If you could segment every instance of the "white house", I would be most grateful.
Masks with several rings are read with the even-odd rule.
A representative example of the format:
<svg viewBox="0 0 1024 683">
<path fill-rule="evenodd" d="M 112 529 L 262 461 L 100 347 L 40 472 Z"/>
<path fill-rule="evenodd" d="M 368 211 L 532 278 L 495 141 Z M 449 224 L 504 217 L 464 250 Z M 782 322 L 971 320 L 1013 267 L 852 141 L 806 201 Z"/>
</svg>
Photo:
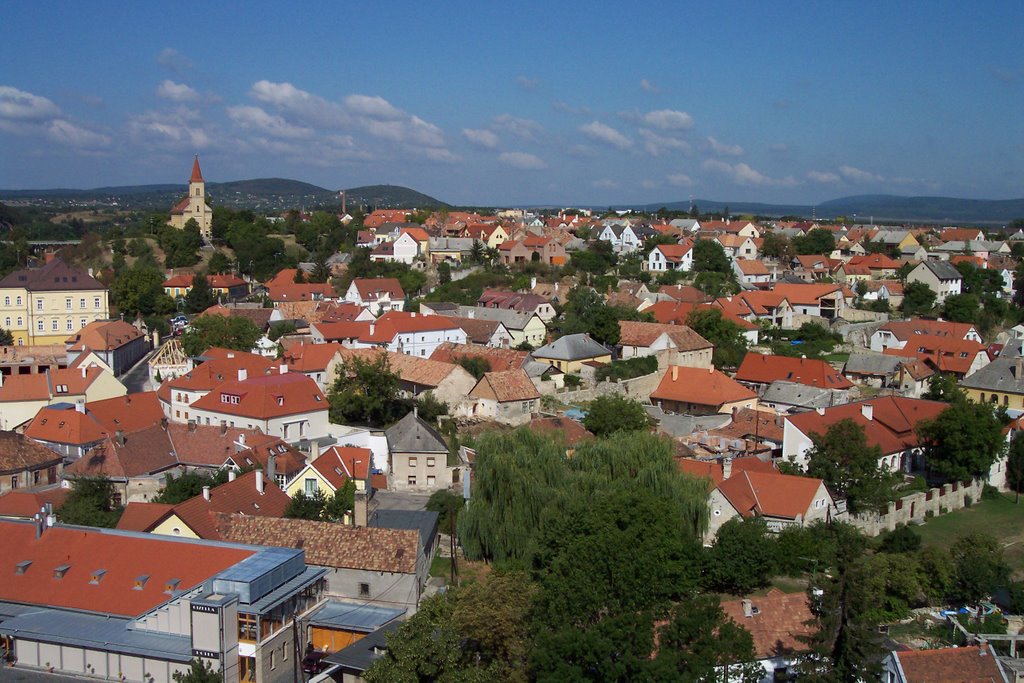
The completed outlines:
<svg viewBox="0 0 1024 683">
<path fill-rule="evenodd" d="M 926 260 L 922 262 L 907 274 L 906 281 L 908 285 L 912 283 L 920 282 L 928 286 L 936 295 L 936 303 L 940 305 L 945 302 L 947 297 L 961 294 L 963 278 L 957 268 L 947 261 Z"/>
<path fill-rule="evenodd" d="M 403 311 L 406 295 L 397 278 L 354 278 L 345 294 L 343 300 L 368 309 L 372 316 L 377 316 L 390 311 Z M 362 320 L 367 318 L 357 317 L 356 320 Z"/>
<path fill-rule="evenodd" d="M 643 265 L 644 269 L 655 274 L 672 270 L 687 272 L 691 271 L 693 258 L 692 249 L 693 243 L 688 240 L 680 244 L 664 244 L 658 245 L 651 251 Z"/>
</svg>

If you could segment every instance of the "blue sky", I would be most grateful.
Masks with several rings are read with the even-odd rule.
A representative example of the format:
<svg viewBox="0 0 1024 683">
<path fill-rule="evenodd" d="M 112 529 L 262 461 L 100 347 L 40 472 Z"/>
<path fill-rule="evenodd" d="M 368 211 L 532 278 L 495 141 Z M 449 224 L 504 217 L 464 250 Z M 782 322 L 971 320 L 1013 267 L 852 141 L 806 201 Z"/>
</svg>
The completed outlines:
<svg viewBox="0 0 1024 683">
<path fill-rule="evenodd" d="M 996 198 L 1024 197 L 1024 2 L 705 2 L 529 2 L 161 3 L 127 2 L 36 3 L 6 1 L 0 26 L 0 188 L 78 187 L 187 181 L 192 153 L 199 153 L 208 182 L 274 176 L 302 180 L 333 189 L 379 183 L 404 184 L 455 204 L 603 204 L 686 200 L 691 196 L 722 200 L 814 203 L 851 194 L 881 193 Z"/>
</svg>

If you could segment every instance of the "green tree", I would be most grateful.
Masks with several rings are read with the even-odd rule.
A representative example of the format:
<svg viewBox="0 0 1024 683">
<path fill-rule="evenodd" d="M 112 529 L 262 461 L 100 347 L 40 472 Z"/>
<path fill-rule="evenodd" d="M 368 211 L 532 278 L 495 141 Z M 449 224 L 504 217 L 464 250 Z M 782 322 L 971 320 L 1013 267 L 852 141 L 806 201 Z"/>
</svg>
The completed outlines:
<svg viewBox="0 0 1024 683">
<path fill-rule="evenodd" d="M 978 298 L 972 294 L 960 294 L 948 296 L 943 304 L 942 311 L 943 317 L 954 322 L 969 323 L 977 322 L 980 313 L 979 302 Z"/>
<path fill-rule="evenodd" d="M 215 347 L 250 352 L 263 333 L 251 320 L 237 316 L 201 315 L 192 320 L 187 331 L 181 337 L 183 350 L 190 356 L 198 356 L 211 347 Z"/>
<path fill-rule="evenodd" d="M 646 430 L 651 427 L 652 421 L 640 403 L 634 400 L 618 395 L 603 395 L 591 402 L 586 416 L 583 421 L 584 426 L 595 435 L 602 436 L 621 431 L 631 431 Z"/>
<path fill-rule="evenodd" d="M 181 672 L 176 672 L 171 676 L 176 683 L 222 683 L 224 677 L 221 673 L 214 670 L 211 664 L 195 657 L 191 662 L 190 667 L 187 671 Z"/>
<path fill-rule="evenodd" d="M 764 242 L 761 250 L 761 254 L 766 257 L 770 257 L 780 259 L 788 259 L 792 258 L 793 252 L 792 247 L 788 239 L 783 234 L 772 232 L 767 232 L 764 236 Z"/>
<path fill-rule="evenodd" d="M 489 362 L 482 356 L 463 356 L 457 359 L 458 364 L 478 380 L 483 378 L 484 374 L 491 371 Z"/>
<path fill-rule="evenodd" d="M 974 604 L 983 599 L 987 599 L 999 588 L 1007 585 L 1010 569 L 1004 558 L 1002 546 L 997 539 L 987 534 L 976 533 L 959 537 L 950 547 L 949 552 L 953 567 L 952 578 L 952 598 L 968 604 Z"/>
<path fill-rule="evenodd" d="M 811 438 L 814 445 L 808 453 L 807 475 L 822 479 L 831 493 L 838 497 L 846 498 L 849 508 L 853 513 L 884 510 L 893 495 L 899 477 L 879 465 L 882 455 L 880 447 L 869 445 L 863 428 L 851 419 L 844 419 L 830 426 L 824 435 L 812 433 Z"/>
<path fill-rule="evenodd" d="M 10 346 L 14 344 L 14 336 L 10 331 L 6 329 L 0 328 L 0 346 Z"/>
<path fill-rule="evenodd" d="M 216 300 L 212 289 L 206 276 L 201 273 L 197 273 L 193 278 L 192 285 L 185 297 L 185 305 L 187 310 L 191 313 L 200 313 L 216 303 Z"/>
<path fill-rule="evenodd" d="M 312 283 L 326 283 L 330 279 L 331 273 L 330 267 L 327 262 L 327 257 L 324 255 L 318 255 L 315 260 L 313 269 L 309 275 L 308 281 Z"/>
<path fill-rule="evenodd" d="M 1024 491 L 1024 432 L 1018 432 L 1013 437 L 1009 449 L 1006 466 L 1006 476 L 1008 487 L 1016 493 L 1015 502 L 1019 503 L 1020 492 Z"/>
<path fill-rule="evenodd" d="M 397 417 L 399 377 L 391 368 L 386 354 L 381 353 L 372 361 L 355 356 L 345 359 L 339 364 L 336 377 L 328 395 L 331 421 L 336 424 L 348 424 L 353 422 L 378 427 L 384 426 Z"/>
<path fill-rule="evenodd" d="M 616 257 L 610 242 L 603 240 L 597 240 L 586 249 L 573 252 L 571 258 L 571 264 L 581 271 L 593 275 L 603 275 L 616 265 Z"/>
<path fill-rule="evenodd" d="M 883 536 L 879 550 L 884 553 L 913 553 L 918 551 L 921 546 L 921 536 L 909 526 L 901 526 Z"/>
<path fill-rule="evenodd" d="M 1003 454 L 1005 443 L 1001 421 L 992 404 L 961 400 L 955 402 L 933 420 L 919 423 L 917 431 L 924 448 L 924 453 L 928 468 L 952 481 L 966 481 L 976 477 L 985 477 L 994 461 Z"/>
<path fill-rule="evenodd" d="M 954 375 L 945 373 L 937 373 L 930 378 L 928 390 L 922 396 L 923 399 L 939 401 L 950 403 L 958 402 L 966 399 L 964 392 L 959 388 Z"/>
<path fill-rule="evenodd" d="M 133 317 L 137 314 L 147 315 L 167 313 L 175 309 L 174 302 L 163 291 L 164 274 L 155 267 L 137 264 L 129 268 L 123 269 L 117 276 L 111 286 L 110 293 L 119 310 L 127 317 Z"/>
<path fill-rule="evenodd" d="M 823 228 L 815 228 L 803 235 L 794 237 L 791 241 L 792 246 L 797 254 L 806 255 L 814 254 L 827 255 L 833 252 L 836 249 L 835 238 L 832 232 Z"/>
<path fill-rule="evenodd" d="M 108 476 L 72 478 L 72 489 L 62 505 L 56 512 L 57 517 L 65 524 L 111 528 L 115 527 L 123 511 L 123 506 L 113 504 L 117 491 Z"/>
<path fill-rule="evenodd" d="M 204 486 L 215 487 L 228 481 L 228 469 L 222 469 L 211 475 L 201 473 L 197 471 L 186 472 L 176 477 L 165 475 L 165 484 L 151 501 L 155 503 L 169 504 L 174 505 L 185 501 L 201 494 Z"/>
<path fill-rule="evenodd" d="M 222 251 L 214 251 L 211 256 L 207 264 L 207 269 L 210 274 L 225 274 L 230 272 L 232 268 L 231 261 Z"/>
<path fill-rule="evenodd" d="M 339 522 L 354 509 L 354 503 L 355 481 L 347 479 L 342 487 L 329 496 L 320 489 L 311 494 L 300 491 L 291 499 L 284 513 L 284 517 L 290 518 L 329 522 Z"/>
<path fill-rule="evenodd" d="M 618 342 L 620 334 L 618 309 L 607 306 L 601 296 L 589 287 L 578 286 L 570 290 L 563 315 L 562 334 L 589 333 L 597 342 L 613 346 Z"/>
<path fill-rule="evenodd" d="M 292 321 L 278 321 L 271 324 L 268 331 L 268 338 L 272 341 L 277 341 L 283 336 L 297 332 L 296 324 Z"/>
<path fill-rule="evenodd" d="M 697 273 L 708 272 L 715 272 L 728 275 L 732 273 L 731 262 L 726 254 L 724 249 L 720 243 L 714 240 L 700 239 L 695 244 L 693 248 L 693 271 Z"/>
<path fill-rule="evenodd" d="M 696 308 L 689 315 L 687 319 L 687 325 L 705 339 L 714 344 L 713 360 L 716 367 L 738 367 L 747 351 L 747 342 L 742 328 L 738 325 L 724 316 L 721 310 L 713 308 Z"/>
<path fill-rule="evenodd" d="M 913 282 L 906 285 L 904 289 L 904 298 L 901 304 L 901 309 L 905 315 L 910 316 L 922 315 L 931 311 L 935 304 L 936 299 L 936 295 L 934 291 L 922 282 Z"/>
<path fill-rule="evenodd" d="M 443 285 L 451 282 L 452 277 L 451 274 L 451 267 L 447 262 L 443 262 L 438 265 L 437 269 L 439 284 Z"/>
<path fill-rule="evenodd" d="M 435 492 L 431 495 L 427 503 L 426 510 L 439 513 L 438 521 L 440 532 L 448 535 L 450 540 L 451 576 L 451 583 L 456 585 L 458 574 L 457 562 L 458 554 L 457 529 L 458 517 L 465 506 L 465 500 L 460 496 L 447 489 L 443 489 Z"/>
<path fill-rule="evenodd" d="M 749 519 L 733 518 L 719 528 L 715 542 L 707 554 L 705 572 L 709 580 L 711 589 L 717 592 L 744 595 L 767 585 L 775 565 L 775 541 L 770 537 L 765 520 L 756 517 Z"/>
</svg>

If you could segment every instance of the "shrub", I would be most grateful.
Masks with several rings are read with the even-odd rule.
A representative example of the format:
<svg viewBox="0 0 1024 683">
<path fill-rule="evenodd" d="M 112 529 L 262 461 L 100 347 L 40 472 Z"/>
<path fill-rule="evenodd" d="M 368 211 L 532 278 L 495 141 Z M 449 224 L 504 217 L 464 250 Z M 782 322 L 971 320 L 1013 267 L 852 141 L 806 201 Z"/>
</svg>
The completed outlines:
<svg viewBox="0 0 1024 683">
<path fill-rule="evenodd" d="M 658 362 L 655 356 L 646 356 L 626 360 L 616 361 L 597 369 L 595 376 L 597 381 L 615 381 L 632 379 L 653 373 L 658 370 Z"/>
</svg>

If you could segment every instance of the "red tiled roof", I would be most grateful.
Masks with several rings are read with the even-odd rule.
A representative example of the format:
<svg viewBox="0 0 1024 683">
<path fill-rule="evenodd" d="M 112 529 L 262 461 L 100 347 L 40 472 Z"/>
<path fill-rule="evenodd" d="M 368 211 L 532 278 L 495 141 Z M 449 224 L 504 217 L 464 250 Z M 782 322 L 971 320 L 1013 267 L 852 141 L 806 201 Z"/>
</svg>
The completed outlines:
<svg viewBox="0 0 1024 683">
<path fill-rule="evenodd" d="M 909 339 L 903 349 L 888 348 L 884 350 L 884 354 L 905 357 L 913 357 L 926 362 L 942 372 L 952 373 L 963 376 L 969 372 L 979 353 L 987 353 L 984 345 L 978 342 L 950 337 L 920 335 Z"/>
<path fill-rule="evenodd" d="M 680 244 L 658 244 L 655 248 L 662 253 L 667 261 L 673 263 L 679 263 L 682 259 L 693 247 L 692 242 L 688 241 Z"/>
<path fill-rule="evenodd" d="M 724 481 L 723 467 L 722 463 L 716 460 L 699 460 L 692 458 L 675 458 L 677 468 L 682 472 L 698 477 L 709 477 L 716 486 Z M 770 462 L 763 461 L 755 456 L 732 458 L 731 463 L 733 478 L 743 471 L 751 471 L 765 473 L 777 473 L 775 466 Z"/>
<path fill-rule="evenodd" d="M 543 417 L 532 419 L 528 426 L 528 430 L 544 434 L 554 434 L 563 440 L 566 446 L 572 447 L 582 441 L 592 440 L 597 437 L 578 422 L 567 417 Z"/>
<path fill-rule="evenodd" d="M 484 358 L 490 366 L 490 370 L 496 372 L 520 368 L 527 362 L 528 352 L 511 349 L 484 347 L 467 344 L 459 344 L 452 342 L 442 342 L 435 350 L 429 359 L 457 364 L 461 358 Z"/>
<path fill-rule="evenodd" d="M 364 301 L 375 301 L 384 294 L 388 294 L 392 301 L 404 299 L 406 295 L 398 279 L 394 278 L 355 278 L 351 283 L 355 285 L 360 297 Z"/>
<path fill-rule="evenodd" d="M 981 646 L 971 645 L 930 650 L 902 650 L 892 652 L 902 670 L 906 683 L 989 683 L 1007 680 L 990 645 Z"/>
<path fill-rule="evenodd" d="M 37 513 L 48 503 L 52 504 L 54 510 L 58 509 L 63 503 L 71 489 L 58 487 L 46 490 L 34 492 L 19 490 L 11 490 L 0 496 L 0 517 L 6 517 L 31 518 Z"/>
<path fill-rule="evenodd" d="M 782 295 L 793 304 L 817 305 L 821 298 L 838 292 L 842 294 L 842 287 L 834 284 L 794 284 L 782 283 L 774 285 L 773 292 Z"/>
<path fill-rule="evenodd" d="M 143 532 L 148 532 L 153 528 L 174 509 L 174 505 L 148 502 L 129 502 L 124 508 L 123 512 L 115 528 L 119 530 Z"/>
<path fill-rule="evenodd" d="M 891 396 L 885 396 L 824 409 L 823 416 L 814 411 L 787 416 L 786 420 L 808 437 L 815 433 L 824 435 L 831 426 L 845 419 L 851 419 L 863 428 L 869 446 L 879 446 L 883 455 L 894 454 L 920 445 L 915 429 L 920 421 L 934 419 L 950 406 L 942 402 Z M 872 407 L 872 420 L 864 417 L 862 408 L 866 403 Z"/>
<path fill-rule="evenodd" d="M 88 348 L 97 351 L 112 351 L 145 336 L 138 328 L 126 322 L 119 320 L 111 320 L 109 321 L 95 321 L 88 324 L 77 333 L 68 338 L 65 343 L 71 345 L 67 350 L 74 351 L 83 351 Z"/>
<path fill-rule="evenodd" d="M 24 435 L 8 431 L 0 431 L 0 474 L 14 473 L 54 464 L 62 459 L 60 454 L 32 440 Z"/>
<path fill-rule="evenodd" d="M 721 372 L 713 368 L 707 369 L 678 366 L 671 366 L 662 378 L 658 387 L 650 396 L 651 400 L 663 400 L 707 406 L 719 407 L 727 403 L 758 398 L 755 393 Z"/>
<path fill-rule="evenodd" d="M 372 452 L 366 448 L 333 446 L 311 463 L 312 467 L 326 479 L 336 491 L 342 488 L 347 480 L 368 479 L 372 462 Z"/>
<path fill-rule="evenodd" d="M 788 381 L 810 386 L 828 389 L 851 389 L 854 384 L 825 361 L 821 360 L 770 355 L 748 352 L 736 372 L 735 379 L 741 382 L 768 384 L 778 380 Z"/>
<path fill-rule="evenodd" d="M 105 370 L 96 366 L 86 368 L 71 368 L 52 370 L 46 373 L 7 376 L 0 388 L 0 402 L 37 401 L 48 400 L 54 397 L 84 395 L 87 389 Z M 66 391 L 59 391 L 59 387 L 67 386 Z"/>
<path fill-rule="evenodd" d="M 721 601 L 721 608 L 730 619 L 753 635 L 755 654 L 759 660 L 776 656 L 782 652 L 798 652 L 806 650 L 807 646 L 802 639 L 814 634 L 814 628 L 807 624 L 814 619 L 806 592 L 786 594 L 774 587 L 764 596 L 751 596 L 752 607 L 758 612 L 750 617 L 744 615 L 743 600 Z"/>
<path fill-rule="evenodd" d="M 114 534 L 91 528 L 74 528 L 57 526 L 47 529 L 37 540 L 35 527 L 32 523 L 0 522 L 3 528 L 4 550 L 0 571 L 4 578 L 0 583 L 0 600 L 11 602 L 136 617 L 167 601 L 169 597 L 164 588 L 173 580 L 178 580 L 177 591 L 187 591 L 254 554 L 255 550 L 232 547 L 201 545 L 159 536 Z M 23 574 L 15 572 L 15 565 L 24 561 L 32 562 Z M 64 566 L 68 568 L 61 579 L 54 579 L 54 570 Z M 90 582 L 95 573 L 101 569 L 106 571 L 97 583 Z M 142 576 L 149 577 L 139 589 L 135 580 Z"/>
<path fill-rule="evenodd" d="M 175 506 L 172 511 L 201 538 L 217 540 L 222 539 L 212 513 L 236 513 L 252 517 L 282 517 L 291 499 L 275 483 L 264 480 L 264 490 L 261 494 L 257 488 L 257 476 L 261 471 L 254 471 L 239 476 L 234 480 L 211 489 L 209 502 L 202 493 Z"/>
<path fill-rule="evenodd" d="M 208 391 L 226 381 L 237 379 L 239 370 L 245 370 L 248 377 L 271 374 L 279 372 L 278 363 L 260 355 L 244 352 L 215 348 L 211 348 L 202 355 L 209 359 L 201 363 L 188 373 L 163 384 L 160 389 L 167 387 L 173 390 Z"/>
<path fill-rule="evenodd" d="M 662 285 L 657 292 L 671 297 L 677 301 L 688 303 L 703 303 L 711 301 L 713 299 L 700 290 L 690 285 Z"/>
<path fill-rule="evenodd" d="M 822 486 L 822 479 L 746 469 L 735 473 L 717 486 L 719 490 L 743 517 L 766 516 L 793 519 L 806 515 L 807 511 L 812 508 L 815 497 Z"/>
<path fill-rule="evenodd" d="M 734 263 L 744 275 L 754 276 L 765 275 L 769 275 L 770 273 L 768 269 L 762 261 L 751 259 L 737 259 Z"/>
<path fill-rule="evenodd" d="M 890 321 L 881 326 L 878 330 L 891 332 L 895 338 L 905 342 L 916 336 L 940 336 L 964 339 L 972 330 L 976 330 L 975 326 L 969 323 L 959 323 L 950 321 L 915 318 L 910 320 L 900 321 Z"/>
<path fill-rule="evenodd" d="M 328 283 L 293 283 L 288 284 L 267 285 L 268 295 L 271 300 L 277 302 L 310 301 L 320 298 L 326 299 L 333 298 L 335 294 L 333 287 Z"/>
<path fill-rule="evenodd" d="M 500 403 L 518 401 L 528 401 L 540 398 L 540 393 L 524 370 L 520 369 L 498 372 L 488 372 L 469 393 L 470 397 L 481 397 L 488 393 L 492 394 L 494 399 Z M 490 388 L 489 392 L 482 388 L 485 386 Z"/>
<path fill-rule="evenodd" d="M 304 374 L 288 372 L 276 375 L 251 377 L 243 381 L 226 381 L 191 404 L 195 409 L 261 419 L 265 419 L 327 410 L 327 401 L 315 382 Z M 238 397 L 238 402 L 224 401 L 225 396 Z"/>
<path fill-rule="evenodd" d="M 692 351 L 713 348 L 713 344 L 702 337 L 686 325 L 678 325 L 630 321 L 619 321 L 620 333 L 619 345 L 626 346 L 648 347 L 664 334 L 668 335 L 679 351 Z"/>
<path fill-rule="evenodd" d="M 282 360 L 288 367 L 290 372 L 307 373 L 324 371 L 343 347 L 336 343 L 312 344 L 300 343 L 291 346 L 283 355 Z M 316 326 L 323 333 L 323 325 L 332 325 L 328 323 L 321 323 Z"/>
<path fill-rule="evenodd" d="M 205 182 L 202 175 L 198 159 L 198 155 L 195 155 L 194 161 L 190 178 L 190 183 L 201 182 Z"/>
<path fill-rule="evenodd" d="M 38 412 L 25 429 L 24 435 L 37 441 L 73 445 L 84 445 L 100 441 L 107 437 L 107 432 L 93 417 L 78 411 L 73 407 L 65 405 L 61 407 L 46 406 Z"/>
</svg>

